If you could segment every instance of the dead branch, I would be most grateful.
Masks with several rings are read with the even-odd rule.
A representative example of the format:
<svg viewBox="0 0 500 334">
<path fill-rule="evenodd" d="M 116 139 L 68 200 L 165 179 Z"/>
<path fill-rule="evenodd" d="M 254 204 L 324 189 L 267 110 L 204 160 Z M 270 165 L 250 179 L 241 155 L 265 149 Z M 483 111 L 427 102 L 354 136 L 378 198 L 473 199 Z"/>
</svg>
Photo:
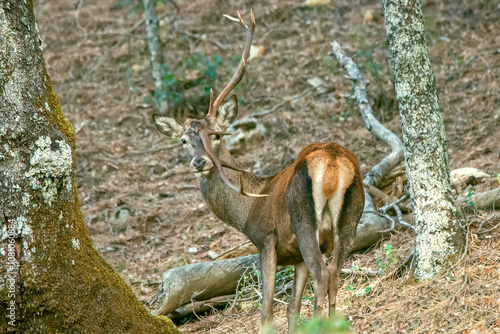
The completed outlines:
<svg viewBox="0 0 500 334">
<path fill-rule="evenodd" d="M 399 164 L 403 159 L 403 145 L 400 139 L 392 132 L 386 128 L 375 118 L 367 97 L 366 88 L 367 80 L 363 78 L 359 69 L 350 57 L 347 56 L 338 43 L 335 41 L 331 43 L 333 52 L 339 62 L 347 72 L 354 90 L 353 96 L 356 100 L 367 129 L 377 137 L 387 143 L 391 148 L 392 152 L 387 156 L 367 174 L 365 176 L 364 183 L 368 185 L 377 186 L 388 172 Z"/>
<path fill-rule="evenodd" d="M 378 198 L 384 202 L 387 203 L 391 203 L 396 201 L 396 199 L 389 195 L 385 193 L 379 189 L 373 186 L 369 185 L 365 187 L 368 188 L 369 194 Z"/>
<path fill-rule="evenodd" d="M 403 216 L 400 207 L 399 209 L 399 204 L 404 200 L 405 200 L 407 196 L 405 195 L 404 195 L 399 199 L 380 208 L 378 210 L 385 214 L 389 209 L 393 209 L 396 213 L 399 223 L 406 227 L 408 227 L 414 230 L 416 230 L 414 226 L 408 223 L 407 223 L 403 220 Z M 380 233 L 389 232 L 387 231 L 380 231 Z"/>
<path fill-rule="evenodd" d="M 169 318 L 174 319 L 181 319 L 191 314 L 196 313 L 204 312 L 229 303 L 235 299 L 236 295 L 232 294 L 233 295 L 228 295 L 215 297 L 208 300 L 202 301 L 193 301 L 190 303 L 180 307 L 175 310 L 169 314 Z"/>
<path fill-rule="evenodd" d="M 403 160 L 403 145 L 400 139 L 393 133 L 386 128 L 375 118 L 367 97 L 366 88 L 367 81 L 362 76 L 357 66 L 350 57 L 347 56 L 338 43 L 335 41 L 331 43 L 333 53 L 339 62 L 347 72 L 354 90 L 353 96 L 356 100 L 367 129 L 380 139 L 389 144 L 392 152 L 366 174 L 363 181 L 366 186 L 365 197 L 365 209 L 357 230 L 357 235 L 355 241 L 355 245 L 362 248 L 353 248 L 354 251 L 370 246 L 380 239 L 381 235 L 378 231 L 388 230 L 392 228 L 392 222 L 384 216 L 374 214 L 375 210 L 372 199 L 369 192 L 369 186 L 377 187 L 381 182 L 384 176 L 395 167 Z"/>
<path fill-rule="evenodd" d="M 390 203 L 378 209 L 381 210 L 379 211 L 385 212 L 394 205 L 398 205 L 408 197 L 405 195 L 402 196 L 402 197 L 397 200 L 396 200 L 392 202 L 388 202 Z"/>
<path fill-rule="evenodd" d="M 217 257 L 216 260 L 221 260 L 238 257 L 254 254 L 257 254 L 258 252 L 257 248 L 253 244 L 250 240 L 248 240 L 226 251 Z"/>
</svg>

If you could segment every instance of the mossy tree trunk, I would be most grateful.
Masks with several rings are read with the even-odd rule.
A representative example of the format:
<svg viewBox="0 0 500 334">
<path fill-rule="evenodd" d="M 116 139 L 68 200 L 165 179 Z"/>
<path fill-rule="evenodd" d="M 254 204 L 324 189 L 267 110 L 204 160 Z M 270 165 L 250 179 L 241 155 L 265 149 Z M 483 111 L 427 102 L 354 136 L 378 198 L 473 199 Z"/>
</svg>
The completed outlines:
<svg viewBox="0 0 500 334">
<path fill-rule="evenodd" d="M 131 290 L 94 249 L 83 221 L 75 183 L 75 138 L 72 128 L 63 116 L 59 102 L 53 90 L 43 62 L 42 45 L 33 14 L 33 1 L 0 0 L 0 319 L 0 332 L 43 333 L 178 333 L 168 318 L 151 316 L 137 300 Z"/>
<path fill-rule="evenodd" d="M 437 275 L 450 266 L 459 256 L 464 243 L 464 237 L 456 219 L 449 178 L 446 136 L 430 60 L 425 37 L 421 4 L 419 0 L 382 0 L 388 41 L 402 126 L 405 151 L 406 170 L 410 193 L 413 204 L 413 215 L 416 228 L 416 278 L 423 279 Z"/>
</svg>

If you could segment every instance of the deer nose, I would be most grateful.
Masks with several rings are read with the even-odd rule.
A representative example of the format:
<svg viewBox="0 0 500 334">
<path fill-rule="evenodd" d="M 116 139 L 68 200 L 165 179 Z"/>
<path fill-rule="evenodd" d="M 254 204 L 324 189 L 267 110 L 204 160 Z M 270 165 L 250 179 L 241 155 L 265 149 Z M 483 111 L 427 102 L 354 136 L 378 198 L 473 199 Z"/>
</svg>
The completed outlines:
<svg viewBox="0 0 500 334">
<path fill-rule="evenodd" d="M 206 164 L 206 160 L 203 158 L 197 158 L 193 160 L 193 166 L 199 171 L 203 171 L 204 168 Z"/>
</svg>

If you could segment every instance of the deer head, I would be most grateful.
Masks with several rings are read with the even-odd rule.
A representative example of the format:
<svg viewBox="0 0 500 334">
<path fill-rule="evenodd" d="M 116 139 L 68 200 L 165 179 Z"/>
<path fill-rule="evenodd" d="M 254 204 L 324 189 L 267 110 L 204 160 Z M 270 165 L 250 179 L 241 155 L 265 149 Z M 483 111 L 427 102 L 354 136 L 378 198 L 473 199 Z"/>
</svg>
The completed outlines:
<svg viewBox="0 0 500 334">
<path fill-rule="evenodd" d="M 174 118 L 153 113 L 153 119 L 156 126 L 161 133 L 174 138 L 178 138 L 183 145 L 189 160 L 191 169 L 198 178 L 207 177 L 216 168 L 224 182 L 233 190 L 243 195 L 251 197 L 263 197 L 267 195 L 244 193 L 242 180 L 240 175 L 240 187 L 236 186 L 230 182 L 223 169 L 228 168 L 242 172 L 246 171 L 218 159 L 218 152 L 222 144 L 221 137 L 230 134 L 223 131 L 235 120 L 238 110 L 237 97 L 233 95 L 227 99 L 226 98 L 243 77 L 245 72 L 246 62 L 250 51 L 251 43 L 255 27 L 255 17 L 251 10 L 251 28 L 245 23 L 238 11 L 238 19 L 224 14 L 224 16 L 242 25 L 247 31 L 245 44 L 241 60 L 230 81 L 214 101 L 213 89 L 211 90 L 209 110 L 205 118 L 198 120 L 188 118 L 182 127 Z"/>
</svg>

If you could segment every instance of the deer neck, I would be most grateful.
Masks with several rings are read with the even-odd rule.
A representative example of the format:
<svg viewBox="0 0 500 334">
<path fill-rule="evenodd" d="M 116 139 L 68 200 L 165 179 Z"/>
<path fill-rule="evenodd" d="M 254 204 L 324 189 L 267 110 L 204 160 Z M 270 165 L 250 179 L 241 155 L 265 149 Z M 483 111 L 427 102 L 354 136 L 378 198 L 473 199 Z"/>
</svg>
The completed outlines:
<svg viewBox="0 0 500 334">
<path fill-rule="evenodd" d="M 206 177 L 200 179 L 200 188 L 203 198 L 209 206 L 211 210 L 219 219 L 241 231 L 242 231 L 252 204 L 254 199 L 242 195 L 229 188 L 222 180 L 217 169 L 213 168 L 212 172 Z M 245 191 L 255 193 L 259 193 L 267 182 L 267 178 L 260 178 L 248 172 L 240 172 L 225 168 L 225 173 L 233 184 L 239 185 L 239 175 L 241 174 Z M 219 159 L 239 168 L 238 164 L 226 148 L 221 144 L 217 153 Z"/>
</svg>

